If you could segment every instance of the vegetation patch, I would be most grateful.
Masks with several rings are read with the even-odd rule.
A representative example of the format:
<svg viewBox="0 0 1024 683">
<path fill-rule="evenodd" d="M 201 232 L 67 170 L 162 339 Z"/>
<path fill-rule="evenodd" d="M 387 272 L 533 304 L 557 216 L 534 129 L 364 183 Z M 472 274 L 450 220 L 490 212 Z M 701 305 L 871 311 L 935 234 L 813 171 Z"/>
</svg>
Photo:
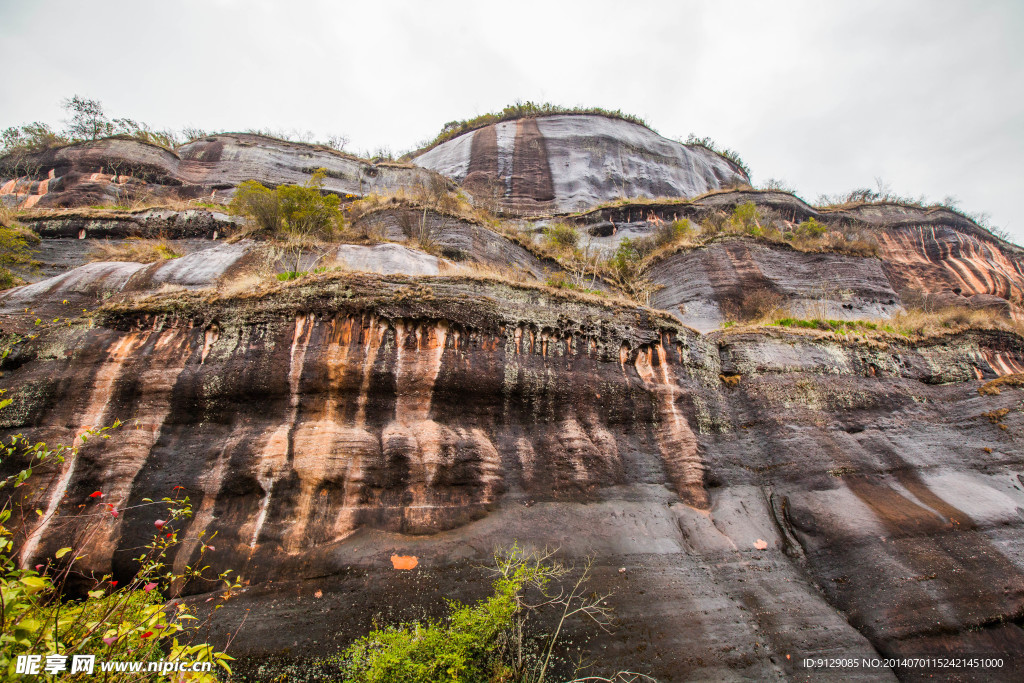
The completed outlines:
<svg viewBox="0 0 1024 683">
<path fill-rule="evenodd" d="M 699 146 L 723 157 L 731 162 L 739 168 L 749 180 L 751 173 L 749 168 L 736 151 L 728 148 L 719 147 L 710 137 L 698 137 L 691 133 L 683 143 L 689 146 Z"/>
<path fill-rule="evenodd" d="M 130 237 L 122 243 L 117 244 L 106 241 L 98 241 L 89 256 L 90 262 L 102 262 L 117 261 L 143 263 L 151 263 L 178 258 L 182 256 L 167 240 L 153 240 Z"/>
<path fill-rule="evenodd" d="M 734 333 L 768 327 L 783 328 L 834 335 L 840 338 L 852 338 L 857 341 L 872 340 L 886 342 L 894 338 L 917 341 L 971 331 L 999 331 L 1012 333 L 1024 340 L 1024 324 L 1003 317 L 987 309 L 969 309 L 958 307 L 952 307 L 944 309 L 929 311 L 911 308 L 885 319 L 861 320 L 842 320 L 800 317 L 781 309 L 774 310 L 759 319 L 740 325 L 733 321 L 722 324 L 722 328 Z M 994 380 L 981 388 L 982 393 L 991 393 L 1001 385 L 1024 386 L 1024 379 L 1018 379 L 1016 375 L 1011 375 Z"/>
<path fill-rule="evenodd" d="M 588 587 L 591 569 L 589 563 L 577 570 L 553 559 L 553 553 L 528 553 L 515 546 L 495 554 L 493 595 L 470 606 L 448 601 L 448 616 L 439 620 L 426 620 L 376 628 L 328 663 L 334 663 L 343 680 L 353 683 L 432 683 L 439 681 L 470 683 L 480 681 L 538 683 L 555 680 L 555 670 L 570 672 L 575 680 L 599 680 L 583 677 L 580 663 L 572 663 L 563 651 L 563 630 L 573 621 L 581 620 L 608 631 L 612 612 L 606 605 L 610 594 L 598 594 Z M 539 626 L 539 619 L 548 614 L 554 626 L 548 632 Z M 602 680 L 620 680 L 622 671 Z M 557 680 L 566 680 L 563 673 Z"/>
<path fill-rule="evenodd" d="M 1024 387 L 1024 373 L 1014 373 L 987 382 L 977 389 L 980 395 L 999 395 L 1002 388 L 1011 387 Z"/>
<path fill-rule="evenodd" d="M 196 562 L 176 572 L 171 565 L 192 511 L 190 499 L 177 493 L 160 501 L 145 499 L 128 506 L 105 500 L 105 491 L 94 491 L 79 508 L 91 507 L 90 516 L 103 517 L 138 516 L 152 524 L 153 536 L 135 550 L 137 569 L 128 580 L 117 581 L 110 575 L 98 575 L 82 568 L 91 534 L 81 532 L 75 545 L 59 549 L 51 556 L 33 556 L 34 568 L 18 569 L 14 557 L 22 548 L 15 548 L 14 533 L 7 526 L 11 518 L 29 517 L 32 498 L 20 487 L 43 471 L 50 474 L 90 439 L 110 439 L 109 431 L 120 426 L 119 421 L 107 428 L 89 429 L 74 446 L 33 443 L 18 434 L 0 446 L 0 461 L 11 474 L 0 480 L 0 588 L 3 598 L 3 626 L 0 641 L 0 668 L 10 680 L 20 675 L 16 668 L 19 655 L 37 655 L 49 665 L 54 658 L 62 667 L 53 673 L 74 672 L 72 664 L 85 654 L 95 668 L 85 672 L 111 682 L 167 680 L 158 672 L 100 672 L 101 663 L 114 660 L 200 662 L 210 665 L 206 672 L 189 673 L 190 680 L 217 683 L 213 671 L 218 668 L 229 674 L 231 657 L 202 642 L 202 634 L 208 633 L 209 619 L 202 621 L 178 598 L 184 585 L 221 587 L 210 616 L 241 589 L 241 582 L 228 570 L 214 577 L 203 564 L 214 537 L 200 534 Z M 45 525 L 72 524 L 83 532 L 81 517 L 56 509 L 37 509 L 32 517 Z M 0 409 L 6 408 L 13 400 L 0 400 Z"/>
<path fill-rule="evenodd" d="M 13 219 L 13 211 L 0 205 L 0 290 L 9 288 L 21 283 L 21 279 L 15 274 L 14 270 L 35 268 L 39 263 L 32 257 L 36 250 L 32 248 L 40 242 L 39 235 L 17 223 Z"/>
</svg>

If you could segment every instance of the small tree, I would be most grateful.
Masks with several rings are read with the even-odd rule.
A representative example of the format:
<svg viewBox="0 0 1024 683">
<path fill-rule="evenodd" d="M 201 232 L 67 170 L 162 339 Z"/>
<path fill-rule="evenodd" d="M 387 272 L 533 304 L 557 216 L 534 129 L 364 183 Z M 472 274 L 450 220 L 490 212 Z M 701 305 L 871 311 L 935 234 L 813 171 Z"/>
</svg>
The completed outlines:
<svg viewBox="0 0 1024 683">
<path fill-rule="evenodd" d="M 66 131 L 69 137 L 75 140 L 94 140 L 113 134 L 114 126 L 107 117 L 100 102 L 75 95 L 63 101 L 63 108 L 72 116 L 67 122 Z"/>
<path fill-rule="evenodd" d="M 31 153 L 42 151 L 67 142 L 66 136 L 55 132 L 48 124 L 36 121 L 28 124 L 6 128 L 0 135 L 0 153 L 7 154 L 20 152 Z"/>
</svg>

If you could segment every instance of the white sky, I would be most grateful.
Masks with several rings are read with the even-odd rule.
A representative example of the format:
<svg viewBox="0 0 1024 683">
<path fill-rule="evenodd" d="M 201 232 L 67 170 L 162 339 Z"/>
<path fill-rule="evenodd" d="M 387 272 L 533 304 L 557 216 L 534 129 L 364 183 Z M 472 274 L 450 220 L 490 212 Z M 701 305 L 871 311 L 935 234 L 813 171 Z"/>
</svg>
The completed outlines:
<svg viewBox="0 0 1024 683">
<path fill-rule="evenodd" d="M 621 109 L 643 117 L 664 136 L 685 136 L 691 132 L 737 150 L 752 169 L 755 184 L 770 178 L 784 179 L 806 199 L 874 184 L 878 176 L 903 195 L 958 198 L 964 211 L 991 213 L 992 221 L 1024 243 L 1024 221 L 1018 208 L 1024 183 L 1024 1 L 685 2 L 561 2 L 334 1 L 182 0 L 171 2 L 52 0 L 42 3 L 0 0 L 0 63 L 5 64 L 5 86 L 0 92 L 0 128 L 33 120 L 61 124 L 60 99 L 75 94 L 102 101 L 110 116 L 127 116 L 159 128 L 192 125 L 209 130 L 268 128 L 348 135 L 351 149 L 405 151 L 434 136 L 445 122 L 495 110 L 518 99 Z"/>
</svg>

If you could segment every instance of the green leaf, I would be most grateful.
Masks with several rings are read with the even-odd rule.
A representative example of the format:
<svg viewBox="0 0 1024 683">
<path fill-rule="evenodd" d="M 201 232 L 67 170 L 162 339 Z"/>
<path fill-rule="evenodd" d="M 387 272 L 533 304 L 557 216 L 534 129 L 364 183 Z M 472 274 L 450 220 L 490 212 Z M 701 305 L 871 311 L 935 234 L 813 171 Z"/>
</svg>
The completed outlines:
<svg viewBox="0 0 1024 683">
<path fill-rule="evenodd" d="M 61 558 L 73 549 L 69 547 L 65 547 L 60 549 L 56 552 L 55 556 L 58 560 Z"/>
</svg>

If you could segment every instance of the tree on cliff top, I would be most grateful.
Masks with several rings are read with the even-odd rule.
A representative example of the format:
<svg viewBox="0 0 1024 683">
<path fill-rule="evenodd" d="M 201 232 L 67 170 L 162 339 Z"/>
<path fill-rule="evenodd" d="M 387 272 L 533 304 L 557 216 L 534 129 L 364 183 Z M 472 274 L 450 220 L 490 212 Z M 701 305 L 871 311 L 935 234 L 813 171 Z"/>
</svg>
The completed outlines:
<svg viewBox="0 0 1024 683">
<path fill-rule="evenodd" d="M 100 101 L 84 98 L 77 95 L 65 99 L 62 106 L 72 116 L 67 122 L 66 132 L 70 138 L 80 140 L 93 140 L 113 134 L 114 125 L 107 117 Z"/>
</svg>

